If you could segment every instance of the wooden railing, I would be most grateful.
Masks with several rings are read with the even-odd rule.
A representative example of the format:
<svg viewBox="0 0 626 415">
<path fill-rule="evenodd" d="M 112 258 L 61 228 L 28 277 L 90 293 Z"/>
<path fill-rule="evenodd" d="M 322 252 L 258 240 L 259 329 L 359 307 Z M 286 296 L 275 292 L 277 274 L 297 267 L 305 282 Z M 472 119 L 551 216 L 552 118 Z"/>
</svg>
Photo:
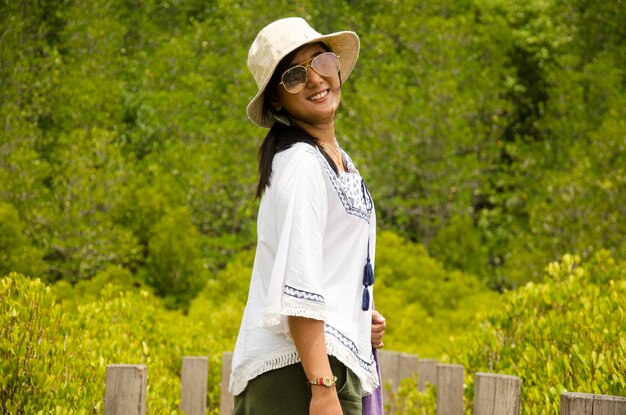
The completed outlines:
<svg viewBox="0 0 626 415">
<path fill-rule="evenodd" d="M 432 359 L 421 359 L 414 355 L 383 350 L 379 355 L 385 402 L 391 403 L 386 415 L 392 415 L 396 410 L 390 397 L 396 391 L 402 379 L 417 376 L 418 381 L 417 390 L 424 391 L 430 383 L 436 387 L 436 415 L 463 415 L 464 366 L 452 364 L 441 364 Z M 113 364 L 107 366 L 105 394 L 105 415 L 146 415 L 146 404 L 147 367 L 143 365 L 129 365 Z M 475 373 L 475 391 L 473 411 L 474 415 L 519 415 L 521 379 L 510 375 L 486 373 Z M 206 411 L 208 368 L 208 357 L 184 357 L 182 362 L 180 410 L 186 415 L 205 415 Z M 594 415 L 599 414 L 622 415 L 626 414 L 626 397 L 578 393 L 562 392 L 560 402 L 560 415 Z M 224 352 L 222 356 L 222 373 L 220 407 L 220 414 L 232 414 L 234 397 L 228 392 L 228 380 L 230 373 L 232 352 Z"/>
</svg>

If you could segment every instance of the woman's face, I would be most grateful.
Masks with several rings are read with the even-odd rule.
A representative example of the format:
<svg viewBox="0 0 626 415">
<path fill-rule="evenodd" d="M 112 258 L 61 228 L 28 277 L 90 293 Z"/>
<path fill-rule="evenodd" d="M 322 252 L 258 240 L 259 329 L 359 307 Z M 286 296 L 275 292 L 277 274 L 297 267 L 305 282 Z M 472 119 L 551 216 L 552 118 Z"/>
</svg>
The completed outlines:
<svg viewBox="0 0 626 415">
<path fill-rule="evenodd" d="M 322 76 L 308 66 L 307 82 L 302 90 L 294 94 L 288 92 L 282 85 L 278 85 L 277 98 L 273 105 L 276 110 L 284 109 L 294 121 L 310 125 L 318 125 L 332 123 L 334 119 L 334 115 L 339 106 L 341 93 L 339 75 L 327 76 Z M 298 51 L 289 66 L 293 67 L 299 64 L 309 63 L 312 58 L 327 51 L 318 44 L 311 44 L 303 47 Z"/>
</svg>

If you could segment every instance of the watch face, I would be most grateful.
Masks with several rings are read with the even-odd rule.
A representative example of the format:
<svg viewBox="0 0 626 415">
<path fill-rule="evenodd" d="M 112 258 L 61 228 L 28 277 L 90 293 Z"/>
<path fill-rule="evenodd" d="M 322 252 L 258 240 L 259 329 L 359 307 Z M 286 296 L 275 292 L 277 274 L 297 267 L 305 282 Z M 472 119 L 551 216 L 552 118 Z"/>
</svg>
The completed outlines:
<svg viewBox="0 0 626 415">
<path fill-rule="evenodd" d="M 329 377 L 324 377 L 323 380 L 324 385 L 327 386 L 332 386 L 332 379 Z"/>
</svg>

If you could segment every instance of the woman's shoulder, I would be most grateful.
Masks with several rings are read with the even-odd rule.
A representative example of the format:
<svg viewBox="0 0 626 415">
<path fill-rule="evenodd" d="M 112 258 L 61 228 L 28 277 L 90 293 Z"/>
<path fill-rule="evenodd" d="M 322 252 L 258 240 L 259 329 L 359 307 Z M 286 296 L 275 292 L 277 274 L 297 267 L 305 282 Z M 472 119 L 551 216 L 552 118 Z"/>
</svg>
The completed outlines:
<svg viewBox="0 0 626 415">
<path fill-rule="evenodd" d="M 289 148 L 284 151 L 292 153 L 290 154 L 298 155 L 301 157 L 307 157 L 314 156 L 318 152 L 317 148 L 310 144 L 305 142 L 296 142 Z"/>
<path fill-rule="evenodd" d="M 288 166 L 300 170 L 306 167 L 311 168 L 319 167 L 320 165 L 318 154 L 319 154 L 319 150 L 315 147 L 307 143 L 301 142 L 293 144 L 291 147 L 279 153 L 275 156 L 277 164 L 275 168 L 287 167 Z"/>
<path fill-rule="evenodd" d="M 301 190 L 305 188 L 322 188 L 324 185 L 324 171 L 316 154 L 318 149 L 306 143 L 296 143 L 289 148 L 279 153 L 275 157 L 273 165 L 272 184 L 275 189 L 282 189 L 282 191 Z"/>
</svg>

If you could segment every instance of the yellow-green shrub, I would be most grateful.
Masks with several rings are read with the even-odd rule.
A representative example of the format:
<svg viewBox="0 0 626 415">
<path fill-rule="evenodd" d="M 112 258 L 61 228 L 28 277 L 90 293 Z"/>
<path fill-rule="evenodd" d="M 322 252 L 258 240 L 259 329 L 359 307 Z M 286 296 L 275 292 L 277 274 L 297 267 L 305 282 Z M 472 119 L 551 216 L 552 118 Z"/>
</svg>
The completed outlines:
<svg viewBox="0 0 626 415">
<path fill-rule="evenodd" d="M 181 362 L 183 356 L 209 356 L 208 413 L 218 413 L 221 370 L 221 352 L 232 349 L 235 338 L 216 336 L 212 329 L 223 321 L 230 326 L 240 318 L 241 308 L 234 305 L 212 309 L 208 315 L 197 312 L 186 316 L 179 312 L 165 310 L 161 300 L 147 291 L 121 291 L 117 285 L 108 285 L 101 291 L 99 300 L 81 304 L 79 300 L 58 302 L 51 288 L 36 280 L 32 280 L 17 274 L 11 274 L 0 281 L 0 317 L 1 333 L 0 354 L 2 369 L 0 376 L 0 393 L 3 413 L 48 413 L 52 411 L 71 414 L 102 413 L 104 396 L 106 365 L 114 363 L 143 364 L 148 365 L 148 385 L 147 406 L 152 413 L 175 413 L 178 409 Z M 66 296 L 68 288 L 63 286 Z"/>
<path fill-rule="evenodd" d="M 17 274 L 11 274 L 0 281 L 0 412 L 9 414 L 26 413 L 36 413 L 38 409 L 47 408 L 54 409 L 59 400 L 71 405 L 73 396 L 72 387 L 68 387 L 68 379 L 71 375 L 66 363 L 69 353 L 61 353 L 65 348 L 64 316 L 60 306 L 56 304 L 49 287 L 45 286 L 40 280 L 31 280 Z M 49 400 L 45 405 L 41 400 Z"/>
<path fill-rule="evenodd" d="M 387 329 L 384 343 L 389 349 L 417 353 L 422 357 L 437 358 L 443 354 L 452 337 L 463 333 L 474 324 L 476 314 L 495 306 L 499 300 L 499 295 L 488 289 L 486 284 L 473 275 L 454 270 L 446 270 L 442 264 L 429 256 L 423 246 L 413 243 L 390 232 L 382 232 L 378 235 L 375 273 L 376 279 L 374 286 L 376 307 L 387 319 Z"/>
<path fill-rule="evenodd" d="M 531 283 L 505 296 L 503 305 L 484 319 L 483 325 L 465 338 L 456 342 L 451 348 L 450 359 L 466 367 L 466 396 L 471 403 L 474 391 L 473 374 L 478 371 L 511 374 L 522 378 L 522 405 L 525 413 L 540 414 L 558 413 L 560 393 L 565 390 L 601 394 L 626 396 L 626 264 L 615 260 L 606 251 L 600 251 L 589 262 L 581 263 L 578 256 L 564 255 L 561 262 L 551 263 L 547 268 L 547 282 L 542 284 Z"/>
</svg>

